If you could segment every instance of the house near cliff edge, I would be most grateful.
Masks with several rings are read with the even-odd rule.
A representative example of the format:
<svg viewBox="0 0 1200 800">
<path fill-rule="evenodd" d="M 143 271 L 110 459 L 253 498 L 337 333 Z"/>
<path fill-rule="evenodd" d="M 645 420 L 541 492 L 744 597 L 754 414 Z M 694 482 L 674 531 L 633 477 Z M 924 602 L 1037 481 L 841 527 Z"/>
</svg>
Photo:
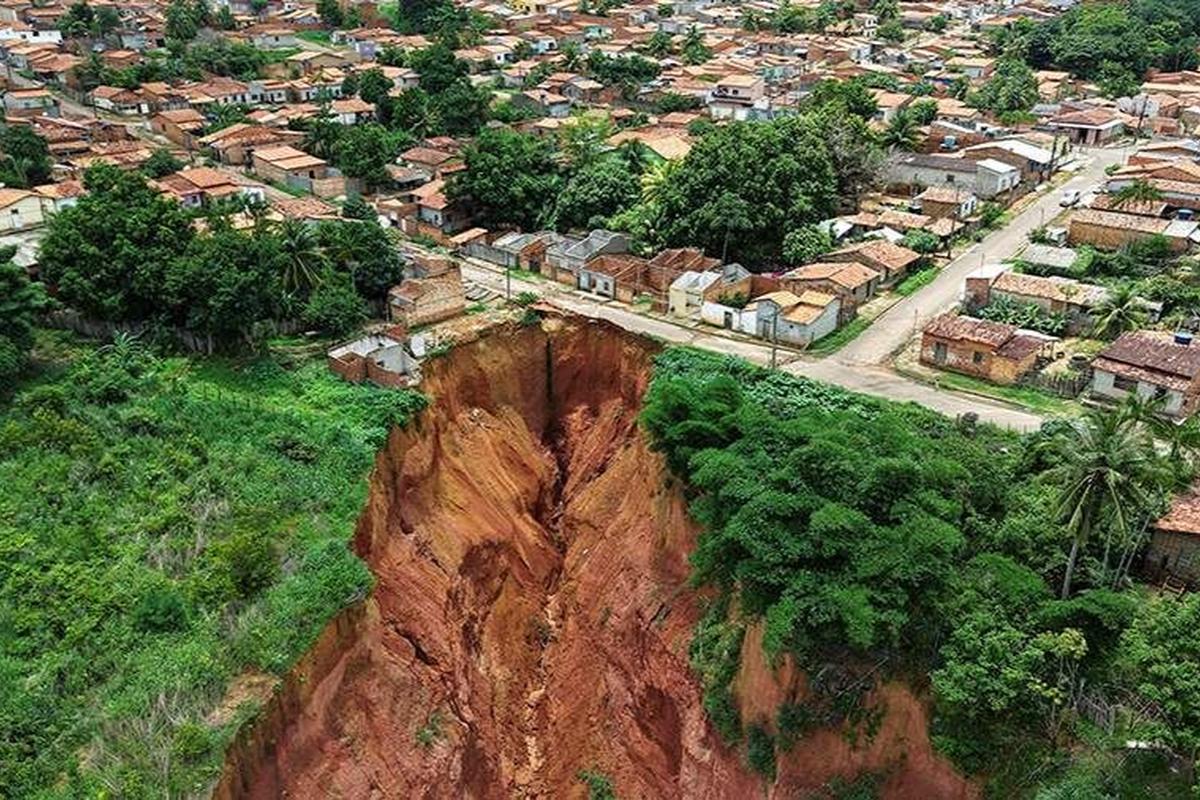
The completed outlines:
<svg viewBox="0 0 1200 800">
<path fill-rule="evenodd" d="M 1153 580 L 1175 582 L 1193 586 L 1200 582 L 1200 484 L 1196 484 L 1190 491 L 1175 498 L 1166 513 L 1153 524 L 1150 541 L 1144 561 L 1144 570 Z"/>
<path fill-rule="evenodd" d="M 405 279 L 388 292 L 388 314 L 391 321 L 411 329 L 419 326 L 432 324 L 456 317 L 464 313 L 466 308 L 464 288 L 459 267 L 448 259 L 435 256 L 419 260 L 414 267 L 416 275 Z"/>
<path fill-rule="evenodd" d="M 420 381 L 419 361 L 410 348 L 410 340 L 402 326 L 395 326 L 383 330 L 369 333 L 357 339 L 335 347 L 327 352 L 327 365 L 330 370 L 344 379 L 353 383 L 370 382 L 385 388 L 404 388 L 414 386 Z"/>
</svg>

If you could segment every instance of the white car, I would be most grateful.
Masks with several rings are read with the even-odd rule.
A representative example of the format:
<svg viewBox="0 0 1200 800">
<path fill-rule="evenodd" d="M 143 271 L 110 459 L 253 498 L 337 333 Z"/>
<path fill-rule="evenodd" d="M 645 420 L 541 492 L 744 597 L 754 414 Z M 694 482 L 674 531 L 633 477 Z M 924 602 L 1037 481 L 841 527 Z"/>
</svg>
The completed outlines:
<svg viewBox="0 0 1200 800">
<path fill-rule="evenodd" d="M 1064 190 L 1060 200 L 1060 207 L 1072 207 L 1079 203 L 1081 196 L 1079 190 Z"/>
</svg>

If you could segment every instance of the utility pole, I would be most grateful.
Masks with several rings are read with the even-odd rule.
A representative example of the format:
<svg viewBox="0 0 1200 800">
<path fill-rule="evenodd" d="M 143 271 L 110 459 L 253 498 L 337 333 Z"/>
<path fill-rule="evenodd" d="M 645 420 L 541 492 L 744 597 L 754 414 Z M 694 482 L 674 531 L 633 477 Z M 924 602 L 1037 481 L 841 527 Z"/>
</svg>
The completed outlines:
<svg viewBox="0 0 1200 800">
<path fill-rule="evenodd" d="M 777 333 L 778 319 L 780 308 L 776 305 L 772 319 L 771 351 L 770 354 L 770 367 L 772 370 L 776 369 L 777 359 Z"/>
</svg>

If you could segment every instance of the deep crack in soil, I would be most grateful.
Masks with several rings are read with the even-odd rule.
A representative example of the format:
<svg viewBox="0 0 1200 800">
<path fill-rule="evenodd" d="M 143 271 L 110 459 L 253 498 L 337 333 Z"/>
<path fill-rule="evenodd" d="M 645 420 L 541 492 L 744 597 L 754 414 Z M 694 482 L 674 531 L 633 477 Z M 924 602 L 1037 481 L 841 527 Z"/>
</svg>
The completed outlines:
<svg viewBox="0 0 1200 800">
<path fill-rule="evenodd" d="M 687 664 L 687 645 L 699 613 L 698 598 L 685 585 L 696 532 L 681 492 L 642 438 L 635 419 L 649 378 L 653 344 L 603 324 L 556 319 L 486 337 L 427 364 L 423 388 L 434 402 L 408 430 L 394 432 L 378 458 L 354 546 L 377 578 L 372 596 L 335 619 L 255 724 L 238 735 L 214 795 L 219 798 L 555 798 L 587 795 L 577 773 L 590 768 L 611 777 L 621 798 L 731 798 L 800 796 L 835 776 L 891 767 L 884 795 L 905 798 L 970 797 L 974 789 L 929 751 L 923 706 L 904 690 L 892 687 L 885 718 L 867 753 L 852 752 L 835 730 L 816 748 L 802 744 L 780 760 L 780 779 L 771 787 L 747 770 L 738 754 L 722 745 L 703 715 L 699 687 Z M 758 695 L 794 696 L 799 679 L 789 671 L 782 681 L 758 658 L 738 682 Z"/>
</svg>

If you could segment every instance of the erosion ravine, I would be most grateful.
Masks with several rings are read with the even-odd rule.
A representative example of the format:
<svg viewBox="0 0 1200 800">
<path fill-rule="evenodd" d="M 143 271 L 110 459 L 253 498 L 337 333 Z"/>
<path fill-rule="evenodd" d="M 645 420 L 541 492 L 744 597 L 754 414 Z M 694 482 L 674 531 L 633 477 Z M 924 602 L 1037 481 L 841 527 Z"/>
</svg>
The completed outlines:
<svg viewBox="0 0 1200 800">
<path fill-rule="evenodd" d="M 637 428 L 637 415 L 650 375 L 654 344 L 602 323 L 548 318 L 541 324 L 499 331 L 427 363 L 422 388 L 433 402 L 408 429 L 394 431 L 377 461 L 353 545 L 377 578 L 372 596 L 339 615 L 230 750 L 215 798 L 553 798 L 586 796 L 578 772 L 592 769 L 609 777 L 621 798 L 708 798 L 801 797 L 835 777 L 885 771 L 884 797 L 967 798 L 976 793 L 928 744 L 925 704 L 898 683 L 877 688 L 871 701 L 886 703 L 877 735 L 856 749 L 840 731 L 817 731 L 781 757 L 773 785 L 750 771 L 740 753 L 724 745 L 703 715 L 700 686 L 688 667 L 687 648 L 702 600 L 687 584 L 688 560 L 698 530 L 688 517 L 684 494 Z M 767 718 L 772 703 L 803 692 L 803 676 L 767 667 L 755 635 L 748 635 L 736 687 L 746 719 Z"/>
</svg>

